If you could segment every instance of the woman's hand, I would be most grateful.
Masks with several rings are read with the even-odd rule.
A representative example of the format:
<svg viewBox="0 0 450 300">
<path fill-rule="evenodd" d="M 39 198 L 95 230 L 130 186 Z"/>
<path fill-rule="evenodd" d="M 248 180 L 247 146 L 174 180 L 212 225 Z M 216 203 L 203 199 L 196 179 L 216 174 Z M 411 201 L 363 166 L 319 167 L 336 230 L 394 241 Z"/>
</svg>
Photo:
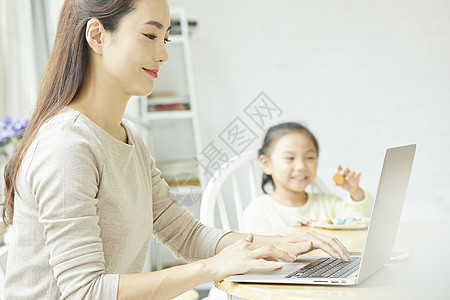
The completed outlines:
<svg viewBox="0 0 450 300">
<path fill-rule="evenodd" d="M 338 258 L 344 261 L 348 261 L 350 258 L 350 254 L 343 244 L 336 238 L 323 235 L 311 230 L 291 235 L 279 237 L 272 237 L 279 239 L 272 242 L 276 247 L 285 251 L 292 256 L 298 256 L 316 249 L 320 249 L 327 253 L 334 258 Z"/>
<path fill-rule="evenodd" d="M 344 183 L 337 185 L 343 188 L 349 192 L 351 197 L 354 201 L 360 201 L 364 199 L 364 192 L 359 186 L 359 184 L 361 173 L 357 173 L 347 168 L 342 168 L 339 164 L 336 171 L 340 173 L 344 176 L 345 180 Z"/>
<path fill-rule="evenodd" d="M 259 246 L 253 243 L 254 239 L 253 235 L 251 233 L 246 239 L 242 239 L 226 247 L 218 254 L 208 259 L 207 265 L 212 273 L 214 281 L 219 281 L 231 275 L 244 273 L 253 269 L 275 269 L 283 267 L 283 263 L 276 261 L 277 258 L 285 261 L 292 262 L 295 260 L 296 256 L 290 256 L 287 252 L 267 243 Z"/>
<path fill-rule="evenodd" d="M 207 270 L 211 275 L 211 280 L 219 281 L 231 275 L 244 273 L 256 268 L 269 269 L 277 269 L 284 265 L 276 260 L 279 259 L 288 262 L 292 262 L 300 255 L 316 249 L 320 249 L 327 253 L 332 257 L 347 261 L 350 259 L 350 254 L 340 241 L 333 237 L 326 236 L 313 231 L 306 231 L 295 234 L 286 236 L 270 236 L 258 235 L 254 237 L 251 233 L 246 239 L 243 234 L 231 232 L 224 235 L 217 245 L 215 256 L 204 260 Z"/>
</svg>

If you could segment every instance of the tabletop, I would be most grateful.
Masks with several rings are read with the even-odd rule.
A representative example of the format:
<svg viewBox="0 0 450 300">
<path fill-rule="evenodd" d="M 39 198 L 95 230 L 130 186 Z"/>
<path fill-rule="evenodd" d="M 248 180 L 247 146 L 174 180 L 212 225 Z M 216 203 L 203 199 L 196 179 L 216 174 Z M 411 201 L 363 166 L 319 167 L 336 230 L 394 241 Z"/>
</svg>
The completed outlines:
<svg viewBox="0 0 450 300">
<path fill-rule="evenodd" d="M 449 281 L 444 275 L 448 274 L 450 270 L 450 221 L 401 221 L 399 227 L 393 252 L 412 252 L 411 257 L 407 261 L 389 262 L 377 272 L 358 285 L 349 287 L 339 286 L 324 286 L 277 284 L 253 284 L 224 281 L 215 284 L 219 289 L 229 294 L 231 299 L 370 299 L 450 299 L 450 292 Z M 362 251 L 366 230 L 316 230 L 327 235 L 338 237 L 350 251 Z M 319 255 L 316 249 L 312 254 Z"/>
</svg>

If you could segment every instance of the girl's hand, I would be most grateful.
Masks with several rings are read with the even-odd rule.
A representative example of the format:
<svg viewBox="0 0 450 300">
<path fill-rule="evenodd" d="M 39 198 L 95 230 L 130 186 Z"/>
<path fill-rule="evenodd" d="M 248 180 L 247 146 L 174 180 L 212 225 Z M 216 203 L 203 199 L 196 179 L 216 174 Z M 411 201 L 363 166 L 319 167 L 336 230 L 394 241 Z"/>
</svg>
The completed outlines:
<svg viewBox="0 0 450 300">
<path fill-rule="evenodd" d="M 361 173 L 357 173 L 347 168 L 342 168 L 339 164 L 336 171 L 340 173 L 344 176 L 345 180 L 344 183 L 343 183 L 339 185 L 335 183 L 336 186 L 339 186 L 346 190 L 350 193 L 351 198 L 356 201 L 360 201 L 364 199 L 364 192 L 359 186 L 359 184 Z"/>
<path fill-rule="evenodd" d="M 275 269 L 283 267 L 283 263 L 277 261 L 276 258 L 291 262 L 295 260 L 296 256 L 291 256 L 286 252 L 272 245 L 266 243 L 265 245 L 257 247 L 253 242 L 254 237 L 251 233 L 246 239 L 242 239 L 226 247 L 218 254 L 208 259 L 207 265 L 212 273 L 214 281 L 219 281 L 231 275 L 244 273 L 253 269 Z"/>
<path fill-rule="evenodd" d="M 293 226 L 296 227 L 306 226 L 311 224 L 311 223 L 315 221 L 311 219 L 306 217 L 302 217 L 302 218 L 297 219 L 294 224 Z"/>
</svg>

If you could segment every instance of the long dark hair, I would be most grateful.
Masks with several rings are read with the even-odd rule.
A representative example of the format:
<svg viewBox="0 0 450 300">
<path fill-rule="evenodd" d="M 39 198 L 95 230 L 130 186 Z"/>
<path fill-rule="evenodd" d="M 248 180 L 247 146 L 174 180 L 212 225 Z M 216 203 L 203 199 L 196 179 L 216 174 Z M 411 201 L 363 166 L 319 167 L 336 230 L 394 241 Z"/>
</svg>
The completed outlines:
<svg viewBox="0 0 450 300">
<path fill-rule="evenodd" d="M 101 22 L 106 31 L 115 32 L 122 18 L 135 9 L 135 0 L 66 0 L 62 6 L 58 22 L 54 44 L 43 77 L 37 101 L 35 108 L 20 145 L 5 167 L 4 173 L 5 187 L 5 202 L 1 204 L 3 208 L 2 217 L 5 224 L 12 224 L 13 220 L 16 177 L 23 158 L 43 123 L 56 114 L 73 100 L 84 81 L 89 62 L 89 47 L 85 37 L 86 25 L 89 20 L 95 18 Z"/>
<path fill-rule="evenodd" d="M 319 145 L 316 138 L 309 129 L 302 125 L 298 123 L 292 122 L 287 122 L 276 125 L 268 129 L 262 146 L 258 152 L 258 156 L 264 155 L 269 157 L 271 153 L 276 142 L 283 136 L 289 133 L 296 132 L 302 132 L 307 134 L 311 138 L 316 149 L 317 155 L 319 154 Z M 263 177 L 261 185 L 263 192 L 267 194 L 265 187 L 269 182 L 275 190 L 275 186 L 271 175 L 263 173 Z"/>
</svg>

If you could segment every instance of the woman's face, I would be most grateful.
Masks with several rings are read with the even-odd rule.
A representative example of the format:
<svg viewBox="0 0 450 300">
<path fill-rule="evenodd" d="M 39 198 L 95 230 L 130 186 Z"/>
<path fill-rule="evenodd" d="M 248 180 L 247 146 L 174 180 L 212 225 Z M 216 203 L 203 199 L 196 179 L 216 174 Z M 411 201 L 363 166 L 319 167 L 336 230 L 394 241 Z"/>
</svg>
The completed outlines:
<svg viewBox="0 0 450 300">
<path fill-rule="evenodd" d="M 274 146 L 269 156 L 268 163 L 265 173 L 271 175 L 274 183 L 276 190 L 283 189 L 290 192 L 303 192 L 307 186 L 313 182 L 316 176 L 317 164 L 317 151 L 311 137 L 307 134 L 300 131 L 286 134 L 279 139 Z"/>
<path fill-rule="evenodd" d="M 122 18 L 116 31 L 112 33 L 106 33 L 105 44 L 102 50 L 102 64 L 107 76 L 111 80 L 110 85 L 113 88 L 121 88 L 118 92 L 122 92 L 128 95 L 136 95 L 140 96 L 150 94 L 153 90 L 153 85 L 158 73 L 157 73 L 162 64 L 168 60 L 165 43 L 168 38 L 170 22 L 169 9 L 166 0 L 136 0 L 136 9 Z"/>
</svg>

